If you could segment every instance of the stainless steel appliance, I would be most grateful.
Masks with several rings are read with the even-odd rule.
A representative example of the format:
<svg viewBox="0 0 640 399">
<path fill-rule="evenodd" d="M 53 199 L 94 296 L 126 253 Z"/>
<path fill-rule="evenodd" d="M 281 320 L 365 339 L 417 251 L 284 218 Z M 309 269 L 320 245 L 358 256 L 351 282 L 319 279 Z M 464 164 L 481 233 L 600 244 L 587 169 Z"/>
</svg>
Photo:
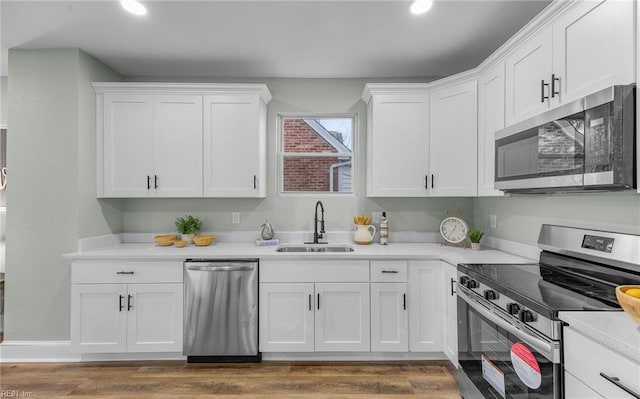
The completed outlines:
<svg viewBox="0 0 640 399">
<path fill-rule="evenodd" d="M 506 192 L 521 193 L 540 193 L 562 191 L 596 190 L 605 191 L 632 189 L 636 187 L 635 150 L 635 85 L 611 87 L 554 109 L 496 132 L 495 137 L 495 187 Z"/>
<path fill-rule="evenodd" d="M 183 353 L 187 356 L 188 362 L 248 362 L 261 360 L 261 355 L 258 351 L 258 259 L 238 260 L 222 260 L 188 259 L 184 264 L 185 299 L 184 320 L 184 338 Z"/>
<path fill-rule="evenodd" d="M 457 302 L 458 310 L 458 351 L 459 359 L 458 382 L 461 395 L 466 399 L 489 398 L 517 398 L 558 399 L 563 397 L 562 344 L 561 322 L 558 317 L 559 311 L 621 311 L 615 296 L 616 285 L 640 284 L 640 236 L 549 225 L 543 225 L 537 243 L 542 250 L 538 264 L 511 265 L 507 264 L 458 264 Z"/>
</svg>

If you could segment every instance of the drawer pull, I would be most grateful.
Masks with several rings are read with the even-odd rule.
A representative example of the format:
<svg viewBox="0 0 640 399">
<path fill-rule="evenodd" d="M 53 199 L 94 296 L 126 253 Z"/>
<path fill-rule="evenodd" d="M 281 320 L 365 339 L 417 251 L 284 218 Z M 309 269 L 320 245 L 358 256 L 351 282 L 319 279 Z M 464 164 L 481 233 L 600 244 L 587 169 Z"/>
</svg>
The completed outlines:
<svg viewBox="0 0 640 399">
<path fill-rule="evenodd" d="M 398 274 L 398 271 L 396 270 L 382 270 L 381 273 L 390 274 Z"/>
<path fill-rule="evenodd" d="M 599 375 L 626 392 L 632 396 L 636 398 L 640 399 L 640 394 L 637 393 L 632 390 L 621 383 L 620 384 L 620 379 L 617 377 L 611 377 L 600 371 Z"/>
<path fill-rule="evenodd" d="M 119 271 L 117 272 L 116 273 L 116 274 L 121 275 L 133 275 L 134 273 L 134 271 Z"/>
</svg>

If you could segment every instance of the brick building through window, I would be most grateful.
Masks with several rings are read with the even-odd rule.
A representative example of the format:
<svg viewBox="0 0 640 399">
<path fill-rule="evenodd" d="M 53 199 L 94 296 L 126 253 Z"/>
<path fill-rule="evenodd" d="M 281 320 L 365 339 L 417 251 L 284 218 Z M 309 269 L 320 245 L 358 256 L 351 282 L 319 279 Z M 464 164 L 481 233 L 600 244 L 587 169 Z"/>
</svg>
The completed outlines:
<svg viewBox="0 0 640 399">
<path fill-rule="evenodd" d="M 351 148 L 351 131 L 347 134 L 328 130 L 322 123 L 328 124 L 324 119 L 299 118 L 283 118 L 282 123 L 282 186 L 284 192 L 352 192 L 352 166 L 353 158 Z"/>
</svg>

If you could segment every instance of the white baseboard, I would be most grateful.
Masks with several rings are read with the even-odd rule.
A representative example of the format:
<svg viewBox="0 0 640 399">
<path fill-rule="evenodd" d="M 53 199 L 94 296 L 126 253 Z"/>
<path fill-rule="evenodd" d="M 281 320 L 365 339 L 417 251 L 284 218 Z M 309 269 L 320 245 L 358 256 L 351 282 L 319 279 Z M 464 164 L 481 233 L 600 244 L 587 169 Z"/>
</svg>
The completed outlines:
<svg viewBox="0 0 640 399">
<path fill-rule="evenodd" d="M 396 352 L 319 352 L 303 353 L 287 352 L 285 353 L 262 353 L 262 359 L 268 361 L 396 361 L 419 360 L 448 360 L 443 352 Z"/>
<path fill-rule="evenodd" d="M 70 341 L 3 341 L 0 345 L 0 362 L 5 363 L 42 362 L 77 362 L 81 361 L 80 354 L 72 352 Z"/>
</svg>

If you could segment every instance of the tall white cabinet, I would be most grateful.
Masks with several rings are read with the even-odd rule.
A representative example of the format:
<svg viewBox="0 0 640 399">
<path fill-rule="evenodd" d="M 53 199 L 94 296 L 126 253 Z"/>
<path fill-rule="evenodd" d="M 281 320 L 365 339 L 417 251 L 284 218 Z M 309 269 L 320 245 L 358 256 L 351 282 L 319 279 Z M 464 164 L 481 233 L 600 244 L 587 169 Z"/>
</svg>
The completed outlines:
<svg viewBox="0 0 640 399">
<path fill-rule="evenodd" d="M 416 261 L 409 261 L 409 311 L 409 349 L 413 352 L 441 352 L 443 348 L 442 335 L 442 280 L 442 269 L 439 261 Z"/>
<path fill-rule="evenodd" d="M 142 83 L 93 83 L 97 98 L 97 197 L 264 197 L 266 193 L 266 106 L 272 97 L 265 85 L 178 84 Z"/>
</svg>

